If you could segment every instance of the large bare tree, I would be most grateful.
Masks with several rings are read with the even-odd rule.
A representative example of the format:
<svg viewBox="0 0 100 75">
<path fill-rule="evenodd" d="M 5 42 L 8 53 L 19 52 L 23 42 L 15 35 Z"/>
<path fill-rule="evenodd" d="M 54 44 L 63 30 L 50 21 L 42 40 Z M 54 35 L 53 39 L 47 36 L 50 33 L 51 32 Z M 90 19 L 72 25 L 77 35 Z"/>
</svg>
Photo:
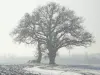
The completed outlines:
<svg viewBox="0 0 100 75">
<path fill-rule="evenodd" d="M 82 46 L 86 47 L 92 44 L 90 43 L 93 43 L 93 38 L 91 34 L 84 29 L 82 25 L 83 25 L 83 18 L 81 17 L 76 16 L 76 14 L 71 10 L 60 5 L 53 2 L 50 2 L 49 4 L 42 6 L 39 7 L 35 9 L 32 13 L 33 14 L 29 14 L 27 13 L 24 18 L 22 18 L 18 26 L 19 27 L 16 27 L 12 33 L 13 33 L 15 40 L 15 41 L 20 42 L 32 44 L 34 44 L 34 42 L 40 41 L 45 47 L 48 51 L 49 52 L 48 55 L 50 62 L 49 60 L 49 64 L 55 64 L 55 60 L 56 54 L 59 49 L 63 47 L 69 48 L 73 48 L 75 46 Z"/>
</svg>

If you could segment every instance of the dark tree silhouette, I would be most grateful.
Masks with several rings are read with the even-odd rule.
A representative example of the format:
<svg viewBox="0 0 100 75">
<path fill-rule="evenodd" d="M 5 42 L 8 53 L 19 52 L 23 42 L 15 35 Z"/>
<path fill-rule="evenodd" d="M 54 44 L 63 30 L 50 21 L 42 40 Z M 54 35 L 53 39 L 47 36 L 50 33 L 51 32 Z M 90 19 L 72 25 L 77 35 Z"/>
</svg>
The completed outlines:
<svg viewBox="0 0 100 75">
<path fill-rule="evenodd" d="M 49 4 L 42 6 L 39 7 L 35 9 L 32 13 L 33 14 L 29 14 L 27 13 L 24 18 L 22 18 L 17 28 L 15 28 L 13 32 L 12 32 L 14 36 L 15 40 L 15 41 L 20 42 L 32 44 L 34 44 L 34 42 L 40 41 L 41 43 L 45 45 L 46 49 L 49 51 L 48 55 L 50 62 L 49 60 L 49 64 L 55 64 L 55 61 L 56 53 L 60 48 L 64 47 L 69 48 L 73 48 L 75 46 L 82 46 L 86 47 L 90 45 L 94 42 L 93 39 L 92 35 L 84 29 L 82 25 L 83 23 L 83 18 L 81 17 L 76 16 L 76 15 L 73 11 L 62 6 L 53 2 L 50 2 Z"/>
<path fill-rule="evenodd" d="M 41 44 L 42 43 L 38 42 L 38 50 L 37 48 L 38 52 L 37 55 L 38 53 L 37 63 L 40 63 L 42 58 L 42 53 L 41 48 Z"/>
<path fill-rule="evenodd" d="M 45 56 L 47 54 L 46 49 L 43 44 L 39 41 L 38 40 L 37 48 L 37 52 L 35 54 L 36 59 L 37 58 L 36 62 L 39 63 L 41 62 L 43 56 Z M 43 54 L 43 55 L 42 56 L 42 54 Z"/>
</svg>

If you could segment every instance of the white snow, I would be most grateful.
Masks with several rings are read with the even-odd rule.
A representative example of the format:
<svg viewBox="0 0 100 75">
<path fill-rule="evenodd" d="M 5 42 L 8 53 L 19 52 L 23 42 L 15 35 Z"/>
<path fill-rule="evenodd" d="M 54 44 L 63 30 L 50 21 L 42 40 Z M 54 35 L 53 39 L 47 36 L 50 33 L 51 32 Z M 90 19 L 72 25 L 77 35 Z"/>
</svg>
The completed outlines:
<svg viewBox="0 0 100 75">
<path fill-rule="evenodd" d="M 48 75 L 81 75 L 81 74 L 73 72 L 68 71 L 66 72 L 64 71 L 54 70 L 42 69 L 38 67 L 34 67 L 30 68 L 24 68 L 24 70 L 26 70 L 28 72 L 35 74 Z"/>
</svg>

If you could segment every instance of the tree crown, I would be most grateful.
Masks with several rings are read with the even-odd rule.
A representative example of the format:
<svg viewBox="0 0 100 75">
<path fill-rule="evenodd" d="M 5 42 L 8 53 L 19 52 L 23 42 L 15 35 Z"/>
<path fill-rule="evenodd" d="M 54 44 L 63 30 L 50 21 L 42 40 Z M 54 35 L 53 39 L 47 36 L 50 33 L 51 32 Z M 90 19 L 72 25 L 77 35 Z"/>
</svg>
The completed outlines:
<svg viewBox="0 0 100 75">
<path fill-rule="evenodd" d="M 62 47 L 66 47 L 81 46 L 87 46 L 94 42 L 92 34 L 91 34 L 84 29 L 82 25 L 83 23 L 83 18 L 81 17 L 76 16 L 75 12 L 60 5 L 55 3 L 56 2 L 50 2 L 50 3 L 44 6 L 39 7 L 35 9 L 32 13 L 33 14 L 26 13 L 24 17 L 21 19 L 19 24 L 14 30 L 12 33 L 13 36 L 14 34 L 14 40 L 18 42 L 22 42 L 28 44 L 35 44 L 33 43 L 39 41 L 46 46 L 50 45 L 55 48 L 58 49 Z"/>
</svg>

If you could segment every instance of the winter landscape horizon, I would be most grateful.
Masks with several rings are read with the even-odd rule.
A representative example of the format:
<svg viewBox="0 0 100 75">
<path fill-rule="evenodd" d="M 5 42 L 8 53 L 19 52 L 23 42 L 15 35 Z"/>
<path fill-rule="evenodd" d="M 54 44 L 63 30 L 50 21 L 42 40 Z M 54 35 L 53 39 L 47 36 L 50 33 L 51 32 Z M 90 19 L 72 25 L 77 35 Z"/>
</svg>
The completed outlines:
<svg viewBox="0 0 100 75">
<path fill-rule="evenodd" d="M 100 30 L 99 31 L 100 26 L 100 1 L 98 0 L 8 0 L 10 1 L 4 0 L 0 0 L 0 75 L 100 75 L 100 45 L 99 47 L 100 41 L 100 34 L 99 36 Z"/>
</svg>

